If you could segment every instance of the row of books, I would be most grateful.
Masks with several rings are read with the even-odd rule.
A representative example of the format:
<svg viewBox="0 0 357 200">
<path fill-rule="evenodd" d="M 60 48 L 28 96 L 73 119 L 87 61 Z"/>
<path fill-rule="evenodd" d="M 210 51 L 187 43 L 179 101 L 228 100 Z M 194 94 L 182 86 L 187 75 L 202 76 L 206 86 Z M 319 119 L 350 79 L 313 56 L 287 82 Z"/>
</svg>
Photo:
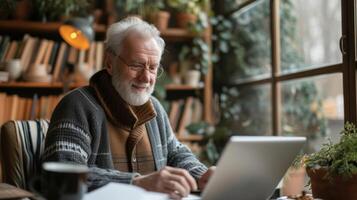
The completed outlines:
<svg viewBox="0 0 357 200">
<path fill-rule="evenodd" d="M 92 42 L 88 50 L 79 50 L 66 44 L 64 41 L 55 41 L 42 38 L 33 37 L 27 34 L 25 34 L 22 40 L 11 40 L 11 37 L 7 35 L 3 36 L 0 36 L 0 63 L 6 63 L 13 59 L 20 59 L 22 74 L 33 72 L 41 65 L 45 67 L 48 74 L 52 75 L 52 82 L 61 81 L 61 73 L 70 65 L 76 67 L 81 64 L 86 67 L 86 71 L 93 73 L 101 69 L 103 65 L 104 43 L 103 41 L 96 41 Z"/>
<path fill-rule="evenodd" d="M 173 129 L 173 130 L 177 135 L 179 137 L 183 137 L 189 134 L 186 129 L 186 127 L 192 123 L 196 123 L 202 121 L 203 119 L 203 106 L 201 102 L 198 98 L 192 97 L 188 97 L 184 99 L 180 99 L 171 101 L 169 111 L 169 120 Z"/>
<path fill-rule="evenodd" d="M 21 120 L 40 119 L 38 118 L 46 119 L 50 119 L 52 113 L 55 107 L 58 103 L 62 97 L 62 95 L 55 95 L 43 96 L 39 97 L 35 94 L 32 98 L 25 97 L 21 97 L 17 95 L 9 95 L 5 93 L 0 93 L 0 105 L 2 105 L 2 109 L 0 109 L 0 125 L 10 120 Z"/>
</svg>

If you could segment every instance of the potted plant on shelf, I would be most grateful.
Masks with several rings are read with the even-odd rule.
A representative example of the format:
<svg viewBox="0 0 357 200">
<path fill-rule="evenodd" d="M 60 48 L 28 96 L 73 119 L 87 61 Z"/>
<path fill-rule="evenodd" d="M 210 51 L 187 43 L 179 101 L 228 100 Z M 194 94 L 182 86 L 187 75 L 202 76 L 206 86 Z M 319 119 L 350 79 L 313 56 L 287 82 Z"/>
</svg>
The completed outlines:
<svg viewBox="0 0 357 200">
<path fill-rule="evenodd" d="M 170 14 L 168 11 L 164 11 L 165 4 L 164 4 L 163 0 L 145 0 L 145 13 L 147 13 L 146 19 L 147 18 L 152 23 L 161 31 L 165 30 L 167 29 L 170 16 Z"/>
<path fill-rule="evenodd" d="M 89 14 L 90 6 L 90 0 L 68 0 L 64 1 L 58 0 L 51 0 L 53 1 L 47 0 L 33 0 L 33 4 L 38 18 L 43 21 L 53 21 L 62 20 L 62 21 L 70 17 L 77 16 L 81 17 L 86 16 Z"/>
<path fill-rule="evenodd" d="M 119 18 L 123 18 L 129 16 L 134 16 L 140 18 L 144 18 L 145 14 L 145 10 L 144 3 L 145 5 L 145 0 L 115 0 L 115 4 L 117 13 L 119 16 Z"/>
<path fill-rule="evenodd" d="M 197 19 L 198 14 L 202 11 L 201 3 L 200 0 L 167 0 L 168 5 L 178 11 L 176 18 L 177 26 L 180 28 L 187 28 L 187 26 L 191 23 L 195 23 Z"/>
<path fill-rule="evenodd" d="M 281 190 L 281 195 L 284 196 L 295 196 L 302 195 L 303 191 L 304 191 L 306 170 L 303 164 L 302 155 L 301 153 L 294 161 L 285 174 L 283 178 Z"/>
<path fill-rule="evenodd" d="M 207 43 L 202 40 L 204 39 L 198 38 L 194 38 L 192 44 L 192 45 L 187 46 L 183 46 L 180 52 L 179 56 L 180 66 L 181 64 L 180 71 L 181 77 L 183 78 L 183 82 L 188 85 L 195 86 L 199 86 L 199 82 L 201 77 L 201 74 L 206 74 L 208 69 L 209 59 L 209 47 Z"/>
<path fill-rule="evenodd" d="M 325 200 L 335 200 L 339 199 L 348 200 L 353 200 L 357 199 L 357 130 L 355 125 L 347 122 L 344 127 L 341 133 L 341 137 L 339 143 L 333 144 L 331 141 L 323 146 L 320 151 L 306 156 L 304 158 L 304 163 L 306 166 L 307 173 L 310 178 L 313 196 L 316 198 L 321 198 Z"/>
<path fill-rule="evenodd" d="M 184 83 L 188 85 L 199 86 L 199 82 L 202 74 L 206 74 L 208 70 L 209 62 L 209 50 L 210 48 L 207 42 L 202 38 L 202 34 L 205 30 L 207 28 L 208 24 L 207 18 L 205 14 L 200 14 L 198 20 L 193 24 L 189 25 L 190 32 L 194 33 L 195 35 L 190 45 L 184 45 L 181 49 L 179 54 L 180 68 L 180 73 Z"/>
</svg>

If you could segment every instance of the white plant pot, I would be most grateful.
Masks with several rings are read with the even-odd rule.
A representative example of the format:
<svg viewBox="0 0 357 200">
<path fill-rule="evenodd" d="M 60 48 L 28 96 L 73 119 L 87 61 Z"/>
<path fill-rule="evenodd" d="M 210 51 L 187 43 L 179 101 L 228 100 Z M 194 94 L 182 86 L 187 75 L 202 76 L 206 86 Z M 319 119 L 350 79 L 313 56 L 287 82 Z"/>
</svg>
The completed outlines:
<svg viewBox="0 0 357 200">
<path fill-rule="evenodd" d="M 5 65 L 5 69 L 9 74 L 9 78 L 10 80 L 14 80 L 18 79 L 21 75 L 22 71 L 22 67 L 21 60 L 19 59 L 14 59 L 7 61 Z"/>
<path fill-rule="evenodd" d="M 304 190 L 305 182 L 306 172 L 304 167 L 301 167 L 297 169 L 291 168 L 289 168 L 285 175 L 283 179 L 283 184 L 281 190 L 282 195 L 285 196 L 292 196 L 301 195 L 303 190 Z"/>
<path fill-rule="evenodd" d="M 34 64 L 30 66 L 30 67 L 24 75 L 23 77 L 25 81 L 36 82 L 50 82 L 51 80 L 51 74 L 50 76 L 47 72 L 47 66 L 44 64 Z"/>
<path fill-rule="evenodd" d="M 186 73 L 185 77 L 184 78 L 184 83 L 191 86 L 197 87 L 199 85 L 200 79 L 201 74 L 200 71 L 196 70 L 188 70 Z"/>
</svg>

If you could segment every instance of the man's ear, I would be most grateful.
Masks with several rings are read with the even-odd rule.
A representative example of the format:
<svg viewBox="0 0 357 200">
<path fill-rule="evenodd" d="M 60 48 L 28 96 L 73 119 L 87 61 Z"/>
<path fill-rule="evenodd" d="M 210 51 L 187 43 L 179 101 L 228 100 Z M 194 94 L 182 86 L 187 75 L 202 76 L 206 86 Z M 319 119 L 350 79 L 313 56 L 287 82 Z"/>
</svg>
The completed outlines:
<svg viewBox="0 0 357 200">
<path fill-rule="evenodd" d="M 105 63 L 106 69 L 109 74 L 112 75 L 113 64 L 112 61 L 112 54 L 110 52 L 106 52 L 105 55 L 105 61 L 104 59 Z"/>
</svg>

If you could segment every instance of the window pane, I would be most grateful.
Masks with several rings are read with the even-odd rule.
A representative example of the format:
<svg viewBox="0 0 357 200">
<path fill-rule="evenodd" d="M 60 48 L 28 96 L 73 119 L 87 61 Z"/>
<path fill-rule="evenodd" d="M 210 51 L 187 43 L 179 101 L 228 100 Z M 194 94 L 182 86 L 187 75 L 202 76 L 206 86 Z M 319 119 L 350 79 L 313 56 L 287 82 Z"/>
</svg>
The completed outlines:
<svg viewBox="0 0 357 200">
<path fill-rule="evenodd" d="M 232 47 L 227 54 L 223 55 L 221 59 L 222 63 L 217 70 L 218 76 L 217 80 L 223 80 L 227 82 L 233 83 L 243 78 L 247 78 L 258 75 L 261 76 L 270 76 L 271 70 L 271 53 L 270 30 L 270 17 L 269 0 L 265 0 L 253 4 L 243 11 L 238 11 L 232 15 L 231 19 L 233 24 L 232 31 L 232 39 L 228 42 Z M 230 73 L 229 77 L 225 76 Z M 219 77 L 221 73 L 223 77 Z"/>
<path fill-rule="evenodd" d="M 221 97 L 221 105 L 222 109 L 221 112 L 223 120 L 227 123 L 231 130 L 233 130 L 235 134 L 244 135 L 271 135 L 271 89 L 270 85 L 259 85 L 261 86 L 247 87 L 226 89 L 228 88 L 224 88 Z"/>
<path fill-rule="evenodd" d="M 334 64 L 342 62 L 342 55 L 339 46 L 339 40 L 342 34 L 341 31 L 341 0 L 335 0 L 283 0 L 280 5 L 281 21 L 281 69 L 282 73 L 288 73 L 306 69 L 310 69 L 318 66 Z"/>
<path fill-rule="evenodd" d="M 343 106 L 342 74 L 334 74 L 332 75 L 325 75 L 312 78 L 307 78 L 294 81 L 282 82 L 281 87 L 282 106 L 281 113 L 281 130 L 283 135 L 295 135 L 306 136 L 309 140 L 309 152 L 318 150 L 321 144 L 327 141 L 325 137 L 328 137 L 335 141 L 339 140 L 339 134 L 343 127 L 343 119 L 344 115 Z"/>
</svg>

